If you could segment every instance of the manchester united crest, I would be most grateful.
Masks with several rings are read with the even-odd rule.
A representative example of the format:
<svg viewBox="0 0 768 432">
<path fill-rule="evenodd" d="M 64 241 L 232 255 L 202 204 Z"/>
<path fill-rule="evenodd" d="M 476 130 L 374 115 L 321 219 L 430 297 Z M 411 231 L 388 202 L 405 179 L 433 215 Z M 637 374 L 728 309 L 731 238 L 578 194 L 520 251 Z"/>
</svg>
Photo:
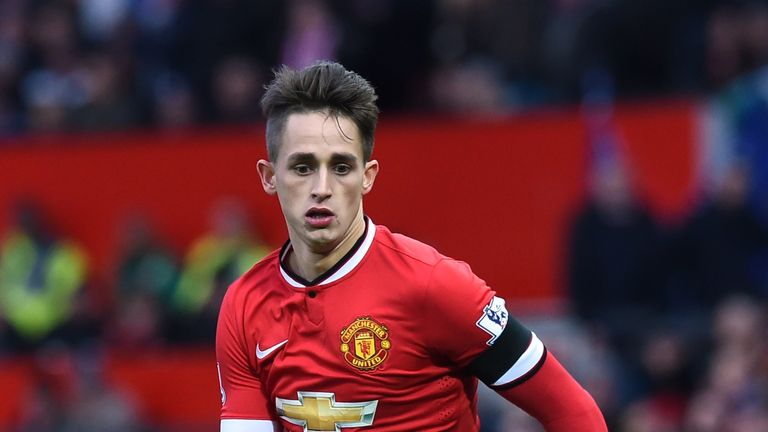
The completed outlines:
<svg viewBox="0 0 768 432">
<path fill-rule="evenodd" d="M 388 355 L 388 351 L 391 347 L 391 344 L 387 327 L 367 316 L 358 318 L 340 332 L 341 343 L 340 348 L 345 360 L 352 366 L 360 370 L 367 371 L 373 370 L 384 362 Z"/>
</svg>

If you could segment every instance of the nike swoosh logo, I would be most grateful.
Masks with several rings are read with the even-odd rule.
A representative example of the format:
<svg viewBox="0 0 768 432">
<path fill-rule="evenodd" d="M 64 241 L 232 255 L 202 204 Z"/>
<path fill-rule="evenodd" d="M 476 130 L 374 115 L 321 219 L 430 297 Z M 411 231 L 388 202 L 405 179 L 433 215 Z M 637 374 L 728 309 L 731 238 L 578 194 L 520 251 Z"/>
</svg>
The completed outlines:
<svg viewBox="0 0 768 432">
<path fill-rule="evenodd" d="M 260 348 L 259 343 L 257 343 L 256 351 L 256 355 L 259 360 L 263 359 L 268 356 L 273 352 L 281 347 L 289 341 L 287 339 L 273 346 L 262 351 Z"/>
</svg>

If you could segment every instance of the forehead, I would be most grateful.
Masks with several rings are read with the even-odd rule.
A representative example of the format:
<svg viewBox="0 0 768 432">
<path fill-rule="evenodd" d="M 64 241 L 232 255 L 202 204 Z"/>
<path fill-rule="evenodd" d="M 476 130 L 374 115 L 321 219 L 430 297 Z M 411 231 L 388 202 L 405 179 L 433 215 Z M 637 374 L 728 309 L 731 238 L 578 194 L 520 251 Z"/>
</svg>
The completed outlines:
<svg viewBox="0 0 768 432">
<path fill-rule="evenodd" d="M 354 122 L 347 117 L 330 115 L 326 112 L 310 112 L 306 113 L 293 113 L 287 117 L 280 151 L 281 155 L 287 156 L 295 152 L 309 153 L 340 152 L 350 152 L 362 158 L 362 140 L 359 130 Z"/>
</svg>

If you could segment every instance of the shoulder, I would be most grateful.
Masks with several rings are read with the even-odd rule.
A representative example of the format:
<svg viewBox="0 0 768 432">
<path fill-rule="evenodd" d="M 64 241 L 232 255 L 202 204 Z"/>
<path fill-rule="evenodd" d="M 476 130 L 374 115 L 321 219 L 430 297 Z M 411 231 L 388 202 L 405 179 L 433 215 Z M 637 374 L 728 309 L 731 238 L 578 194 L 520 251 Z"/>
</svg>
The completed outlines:
<svg viewBox="0 0 768 432">
<path fill-rule="evenodd" d="M 386 226 L 377 225 L 376 242 L 381 248 L 382 253 L 393 257 L 397 257 L 402 260 L 410 261 L 416 263 L 420 263 L 427 266 L 435 266 L 447 257 L 438 252 L 434 247 L 404 235 L 391 232 Z"/>
<path fill-rule="evenodd" d="M 260 298 L 264 297 L 267 293 L 279 285 L 279 250 L 275 250 L 259 261 L 232 283 L 228 288 L 224 298 L 224 304 L 230 305 L 234 303 L 238 303 L 242 305 L 256 301 Z"/>
<path fill-rule="evenodd" d="M 398 274 L 420 280 L 427 296 L 445 294 L 447 287 L 453 287 L 458 290 L 473 289 L 485 284 L 473 272 L 470 266 L 465 262 L 451 258 L 439 252 L 433 247 L 404 235 L 393 233 L 386 228 L 379 225 L 376 237 L 382 259 L 386 261 L 388 267 L 396 270 Z"/>
</svg>

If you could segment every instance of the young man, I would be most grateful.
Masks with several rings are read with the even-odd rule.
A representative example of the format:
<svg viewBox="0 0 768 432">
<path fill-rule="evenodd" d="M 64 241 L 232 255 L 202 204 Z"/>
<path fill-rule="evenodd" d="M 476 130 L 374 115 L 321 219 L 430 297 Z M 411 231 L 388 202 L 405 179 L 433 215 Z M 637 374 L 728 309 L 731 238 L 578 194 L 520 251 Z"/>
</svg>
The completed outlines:
<svg viewBox="0 0 768 432">
<path fill-rule="evenodd" d="M 380 165 L 371 156 L 378 113 L 375 92 L 366 80 L 335 63 L 322 62 L 301 70 L 281 69 L 261 100 L 266 117 L 268 161 L 259 160 L 258 170 L 264 190 L 279 199 L 290 237 L 284 246 L 255 265 L 229 288 L 221 307 L 217 336 L 217 353 L 222 397 L 221 432 L 303 431 L 478 431 L 477 378 L 538 419 L 549 432 L 590 432 L 607 430 L 601 414 L 590 395 L 567 373 L 536 336 L 508 315 L 504 301 L 464 264 L 441 255 L 431 247 L 376 225 L 363 214 L 362 197 L 372 190 Z"/>
</svg>

